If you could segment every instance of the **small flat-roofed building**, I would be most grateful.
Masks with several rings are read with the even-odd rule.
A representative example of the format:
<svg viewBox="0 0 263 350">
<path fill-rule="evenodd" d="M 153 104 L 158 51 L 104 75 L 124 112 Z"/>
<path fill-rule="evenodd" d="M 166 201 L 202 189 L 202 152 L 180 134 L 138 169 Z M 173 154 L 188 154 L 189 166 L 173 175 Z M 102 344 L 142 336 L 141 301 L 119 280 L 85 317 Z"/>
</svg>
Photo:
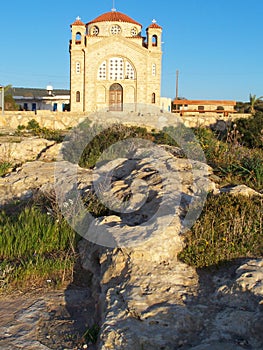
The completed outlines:
<svg viewBox="0 0 263 350">
<path fill-rule="evenodd" d="M 54 111 L 52 112 L 59 111 L 64 111 L 69 109 L 70 95 L 69 90 L 63 90 L 55 89 L 51 86 L 47 86 L 47 89 L 28 88 L 24 88 L 16 87 L 11 88 L 10 91 L 16 104 L 19 106 L 19 110 L 30 111 L 45 110 Z"/>
<path fill-rule="evenodd" d="M 180 99 L 176 99 L 172 101 L 172 112 L 176 113 L 180 113 L 180 115 L 190 115 L 198 113 L 200 114 L 211 113 L 211 112 L 215 113 L 222 114 L 226 116 L 230 113 L 235 113 L 236 101 L 226 100 L 196 100 Z"/>
</svg>

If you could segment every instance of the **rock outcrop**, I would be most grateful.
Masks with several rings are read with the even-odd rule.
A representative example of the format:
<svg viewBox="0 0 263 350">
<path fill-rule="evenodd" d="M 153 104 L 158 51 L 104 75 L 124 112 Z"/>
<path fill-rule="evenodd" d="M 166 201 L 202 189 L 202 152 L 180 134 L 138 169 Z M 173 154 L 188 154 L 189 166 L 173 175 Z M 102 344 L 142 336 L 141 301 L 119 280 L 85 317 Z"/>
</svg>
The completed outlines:
<svg viewBox="0 0 263 350">
<path fill-rule="evenodd" d="M 54 157 L 48 159 L 55 161 L 57 155 L 57 149 L 60 145 L 53 141 L 49 141 L 45 139 L 41 138 L 34 137 L 32 138 L 25 138 L 20 141 L 22 142 L 0 142 L 0 150 L 1 160 L 8 162 L 14 165 L 24 163 L 28 161 L 32 161 L 38 159 L 41 155 L 54 146 L 56 150 L 52 155 Z"/>
<path fill-rule="evenodd" d="M 89 227 L 78 225 L 86 230 L 81 232 L 84 239 L 78 244 L 83 267 L 93 274 L 92 297 L 96 302 L 93 320 L 100 320 L 101 330 L 97 348 L 101 350 L 166 350 L 185 349 L 204 350 L 210 349 L 235 350 L 248 349 L 259 350 L 263 349 L 263 259 L 246 259 L 228 267 L 212 271 L 200 271 L 188 266 L 177 259 L 177 255 L 184 248 L 184 232 L 200 214 L 207 191 L 217 194 L 224 193 L 212 180 L 212 169 L 205 164 L 183 158 L 178 152 L 157 147 L 154 159 L 144 150 L 139 150 L 130 158 L 120 158 L 106 163 L 102 162 L 93 170 L 82 169 L 65 161 L 51 162 L 54 153 L 47 155 L 43 149 L 36 151 L 35 156 L 38 160 L 26 163 L 12 173 L 0 179 L 0 196 L 1 206 L 15 199 L 30 197 L 35 190 L 49 191 L 55 188 L 56 192 L 64 194 L 75 190 L 84 198 L 92 190 L 109 210 L 108 215 L 93 219 Z M 32 344 L 32 349 L 48 348 L 37 343 Z M 34 318 L 36 306 L 42 307 L 42 303 L 31 306 Z M 261 195 L 250 191 L 245 188 L 245 192 L 254 195 Z M 15 329 L 6 329 L 7 334 Z"/>
</svg>

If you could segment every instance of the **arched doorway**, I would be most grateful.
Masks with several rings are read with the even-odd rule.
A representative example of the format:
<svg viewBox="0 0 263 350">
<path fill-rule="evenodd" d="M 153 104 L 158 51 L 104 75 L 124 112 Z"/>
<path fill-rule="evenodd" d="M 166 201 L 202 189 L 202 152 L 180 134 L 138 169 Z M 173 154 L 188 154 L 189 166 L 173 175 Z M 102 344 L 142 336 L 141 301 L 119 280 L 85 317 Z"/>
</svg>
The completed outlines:
<svg viewBox="0 0 263 350">
<path fill-rule="evenodd" d="M 109 110 L 112 111 L 122 111 L 123 109 L 123 89 L 121 85 L 117 83 L 115 83 L 110 86 L 109 95 Z"/>
</svg>

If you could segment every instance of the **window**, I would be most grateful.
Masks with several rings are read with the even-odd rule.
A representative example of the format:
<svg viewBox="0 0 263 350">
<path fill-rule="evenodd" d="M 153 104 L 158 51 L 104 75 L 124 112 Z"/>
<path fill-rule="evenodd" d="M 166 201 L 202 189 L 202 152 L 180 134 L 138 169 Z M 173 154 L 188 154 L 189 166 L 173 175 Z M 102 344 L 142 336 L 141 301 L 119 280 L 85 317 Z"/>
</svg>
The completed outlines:
<svg viewBox="0 0 263 350">
<path fill-rule="evenodd" d="M 79 103 L 80 101 L 80 93 L 78 90 L 76 93 L 76 102 Z"/>
<path fill-rule="evenodd" d="M 121 27 L 118 25 L 116 24 L 112 26 L 110 30 L 112 35 L 115 35 L 120 34 L 121 30 Z"/>
<path fill-rule="evenodd" d="M 152 38 L 152 46 L 155 46 L 155 48 L 158 44 L 158 40 L 157 35 L 153 35 Z"/>
<path fill-rule="evenodd" d="M 154 93 L 152 93 L 152 104 L 155 104 L 156 100 L 156 94 Z"/>
<path fill-rule="evenodd" d="M 100 80 L 122 80 L 127 79 L 134 80 L 135 78 L 135 70 L 133 66 L 130 62 L 125 59 L 121 57 L 111 57 L 110 59 L 106 61 L 106 60 L 101 63 L 97 72 L 97 79 Z"/>
<path fill-rule="evenodd" d="M 96 26 L 92 26 L 90 31 L 90 35 L 97 36 L 99 33 L 99 28 Z"/>
<path fill-rule="evenodd" d="M 152 67 L 152 75 L 155 76 L 156 76 L 156 64 L 153 64 Z"/>
<path fill-rule="evenodd" d="M 120 80 L 124 79 L 124 68 L 123 70 L 124 63 L 123 58 L 118 57 L 114 57 L 109 60 L 110 73 L 109 71 L 109 79 L 112 80 Z"/>
<path fill-rule="evenodd" d="M 80 62 L 77 62 L 76 65 L 76 74 L 80 74 L 81 72 L 81 66 Z"/>
<path fill-rule="evenodd" d="M 134 80 L 135 78 L 135 73 L 134 69 L 130 63 L 128 62 L 126 62 L 126 66 L 125 77 L 126 79 L 130 79 Z"/>
<path fill-rule="evenodd" d="M 106 80 L 106 61 L 105 61 L 100 65 L 97 75 L 97 79 L 100 80 Z"/>
<path fill-rule="evenodd" d="M 81 44 L 81 40 L 82 38 L 81 33 L 78 32 L 76 33 L 75 44 Z"/>
<path fill-rule="evenodd" d="M 136 27 L 133 27 L 131 30 L 131 36 L 134 36 L 132 37 L 137 36 L 138 32 Z"/>
<path fill-rule="evenodd" d="M 198 106 L 198 111 L 202 113 L 203 111 L 204 113 L 204 108 L 205 110 L 204 106 Z"/>
</svg>

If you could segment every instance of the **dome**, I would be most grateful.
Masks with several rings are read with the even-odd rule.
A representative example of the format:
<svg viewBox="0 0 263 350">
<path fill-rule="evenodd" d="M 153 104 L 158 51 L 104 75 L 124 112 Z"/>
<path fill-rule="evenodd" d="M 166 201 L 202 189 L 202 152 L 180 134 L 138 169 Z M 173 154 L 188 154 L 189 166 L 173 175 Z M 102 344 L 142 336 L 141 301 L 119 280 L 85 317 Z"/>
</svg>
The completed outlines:
<svg viewBox="0 0 263 350">
<path fill-rule="evenodd" d="M 141 26 L 142 28 L 142 25 L 134 20 L 128 16 L 120 12 L 115 11 L 111 11 L 111 12 L 104 13 L 88 23 L 87 23 L 88 25 L 93 23 L 102 22 L 123 22 L 130 23 Z"/>
</svg>

